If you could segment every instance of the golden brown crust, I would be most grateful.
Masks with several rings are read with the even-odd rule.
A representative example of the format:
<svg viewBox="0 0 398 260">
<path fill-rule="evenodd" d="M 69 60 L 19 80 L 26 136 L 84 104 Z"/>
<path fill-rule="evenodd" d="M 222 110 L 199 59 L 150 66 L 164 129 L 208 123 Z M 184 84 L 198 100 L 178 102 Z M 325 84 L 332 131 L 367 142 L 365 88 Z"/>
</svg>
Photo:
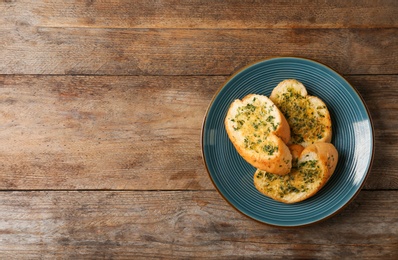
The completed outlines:
<svg viewBox="0 0 398 260">
<path fill-rule="evenodd" d="M 316 143 L 306 148 L 307 151 L 317 153 L 320 159 L 325 165 L 328 168 L 330 175 L 333 173 L 337 165 L 338 157 L 338 153 L 336 149 L 333 144 L 329 143 Z"/>
<path fill-rule="evenodd" d="M 290 138 L 290 130 L 288 124 L 283 115 L 268 97 L 261 95 L 249 94 L 241 100 L 235 100 L 230 106 L 224 121 L 226 130 L 229 138 L 240 155 L 249 163 L 256 168 L 282 175 L 288 173 L 291 168 L 291 154 L 285 142 L 288 142 Z"/>
<path fill-rule="evenodd" d="M 316 194 L 327 182 L 333 173 L 337 164 L 338 159 L 338 155 L 337 151 L 333 145 L 329 143 L 316 143 L 309 146 L 303 150 L 298 159 L 297 168 L 292 168 L 291 172 L 284 176 L 280 176 L 265 172 L 266 171 L 257 170 L 254 175 L 254 184 L 257 190 L 258 190 L 266 196 L 278 201 L 285 203 L 295 203 L 309 198 Z M 293 147 L 295 151 L 299 151 L 300 147 Z"/>
<path fill-rule="evenodd" d="M 304 147 L 300 145 L 296 144 L 289 144 L 288 147 L 292 155 L 292 167 L 297 167 L 298 160 L 300 155 L 304 149 Z"/>
</svg>

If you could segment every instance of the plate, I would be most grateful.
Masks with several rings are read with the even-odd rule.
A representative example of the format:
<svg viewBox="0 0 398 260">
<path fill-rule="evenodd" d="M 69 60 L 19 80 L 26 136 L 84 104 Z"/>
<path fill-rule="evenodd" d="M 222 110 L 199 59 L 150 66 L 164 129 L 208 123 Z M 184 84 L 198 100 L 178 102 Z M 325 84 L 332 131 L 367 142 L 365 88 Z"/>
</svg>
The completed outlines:
<svg viewBox="0 0 398 260">
<path fill-rule="evenodd" d="M 363 185 L 370 170 L 373 159 L 374 149 L 374 134 L 373 125 L 367 107 L 357 91 L 339 74 L 327 66 L 312 60 L 294 57 L 280 57 L 260 61 L 243 68 L 230 77 L 216 94 L 210 104 L 205 116 L 202 129 L 202 152 L 204 162 L 210 177 L 217 190 L 232 206 L 245 215 L 253 219 L 270 225 L 287 227 L 300 226 L 312 224 L 328 218 L 336 214 L 354 199 Z M 309 95 L 318 96 L 325 102 L 331 115 L 333 136 L 332 141 L 339 153 L 339 160 L 334 173 L 325 186 L 314 196 L 304 201 L 293 204 L 286 204 L 270 199 L 256 190 L 253 183 L 254 168 L 241 158 L 230 141 L 224 127 L 224 119 L 230 104 L 236 99 L 240 99 L 251 93 L 269 96 L 273 88 L 281 81 L 292 77 L 302 82 L 306 87 Z"/>
</svg>

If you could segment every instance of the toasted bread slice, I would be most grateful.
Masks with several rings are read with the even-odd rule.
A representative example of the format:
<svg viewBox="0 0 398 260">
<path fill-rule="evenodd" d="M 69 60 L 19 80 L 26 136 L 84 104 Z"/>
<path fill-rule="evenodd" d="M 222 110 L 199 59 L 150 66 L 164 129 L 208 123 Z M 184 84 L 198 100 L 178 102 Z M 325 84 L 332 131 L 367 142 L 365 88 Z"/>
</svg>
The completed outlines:
<svg viewBox="0 0 398 260">
<path fill-rule="evenodd" d="M 277 175 L 261 170 L 257 170 L 254 175 L 254 184 L 258 191 L 275 200 L 286 203 L 295 203 L 309 198 L 315 194 L 327 183 L 334 171 L 338 160 L 338 153 L 335 147 L 330 143 L 315 143 L 307 147 L 302 151 L 297 160 L 297 165 L 293 168 L 289 174 L 283 176 Z M 296 151 L 292 151 L 294 161 L 296 153 L 300 148 L 296 147 L 292 148 Z"/>
<path fill-rule="evenodd" d="M 225 128 L 230 139 L 239 154 L 249 163 L 253 166 L 259 169 L 281 175 L 286 174 L 291 170 L 291 154 L 286 144 L 290 138 L 290 129 L 286 120 L 280 111 L 268 97 L 261 95 L 249 94 L 241 100 L 237 99 L 230 106 L 225 119 Z"/>
<path fill-rule="evenodd" d="M 291 132 L 290 144 L 299 144 L 305 147 L 311 144 L 319 142 L 331 142 L 332 134 L 331 120 L 329 112 L 324 102 L 317 97 L 309 96 L 304 85 L 295 79 L 288 79 L 279 83 L 273 90 L 270 96 L 270 98 L 278 107 L 283 113 L 289 124 Z"/>
</svg>

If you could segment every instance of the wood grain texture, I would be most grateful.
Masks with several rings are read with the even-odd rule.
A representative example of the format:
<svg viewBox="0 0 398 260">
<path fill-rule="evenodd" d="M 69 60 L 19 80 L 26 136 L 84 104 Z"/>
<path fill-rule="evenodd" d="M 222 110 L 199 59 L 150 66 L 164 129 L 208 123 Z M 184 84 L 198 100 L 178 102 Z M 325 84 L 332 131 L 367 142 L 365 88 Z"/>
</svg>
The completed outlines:
<svg viewBox="0 0 398 260">
<path fill-rule="evenodd" d="M 214 191 L 178 192 L 98 192 L 1 192 L 0 197 L 0 257 L 10 259 L 30 259 L 79 258 L 102 259 L 185 258 L 227 259 L 259 257 L 263 258 L 328 259 L 340 257 L 362 259 L 395 259 L 398 255 L 398 209 L 396 205 L 397 191 L 380 192 L 362 191 L 353 203 L 336 216 L 313 226 L 290 229 L 282 229 L 265 225 L 254 221 L 236 211 Z"/>
<path fill-rule="evenodd" d="M 218 29 L 235 28 L 324 28 L 374 28 L 398 26 L 396 15 L 398 11 L 398 6 L 394 0 L 372 1 L 312 1 L 308 0 L 302 1 L 239 1 L 233 0 L 223 1 L 211 0 L 207 1 L 199 0 L 182 1 L 172 0 L 150 1 L 97 1 L 42 1 L 4 1 L 0 7 L 1 14 L 0 23 L 4 26 L 26 25 L 50 27 L 79 27 L 102 28 L 214 28 Z"/>
<path fill-rule="evenodd" d="M 224 78 L 187 77 L 32 77 L 1 77 L 3 86 L 0 90 L 0 102 L 3 127 L 0 136 L 2 144 L 0 153 L 2 169 L 0 186 L 4 189 L 88 189 L 194 189 L 213 188 L 205 171 L 201 156 L 200 137 L 202 121 L 209 102 Z"/>
<path fill-rule="evenodd" d="M 0 77 L 0 113 L 2 124 L 0 135 L 0 160 L 1 164 L 0 177 L 0 189 L 28 189 L 123 189 L 146 190 L 191 190 L 214 189 L 203 164 L 201 155 L 200 138 L 202 123 L 206 110 L 218 88 L 224 83 L 227 77 L 215 76 L 210 77 L 186 76 L 149 77 L 137 76 L 4 76 Z M 376 151 L 374 164 L 369 178 L 365 185 L 366 189 L 398 189 L 398 183 L 398 140 L 396 132 L 398 125 L 398 76 L 351 76 L 346 79 L 358 89 L 368 106 L 375 125 Z"/>
<path fill-rule="evenodd" d="M 277 56 L 297 56 L 311 58 L 329 65 L 343 74 L 398 74 L 398 44 L 398 29 L 291 29 L 269 30 L 265 29 L 251 30 L 216 30 L 150 29 L 100 29 L 78 28 L 50 28 L 22 26 L 15 29 L 0 29 L 3 45 L 0 49 L 0 70 L 2 74 L 74 74 L 111 75 L 229 75 L 238 69 L 257 60 Z"/>
</svg>

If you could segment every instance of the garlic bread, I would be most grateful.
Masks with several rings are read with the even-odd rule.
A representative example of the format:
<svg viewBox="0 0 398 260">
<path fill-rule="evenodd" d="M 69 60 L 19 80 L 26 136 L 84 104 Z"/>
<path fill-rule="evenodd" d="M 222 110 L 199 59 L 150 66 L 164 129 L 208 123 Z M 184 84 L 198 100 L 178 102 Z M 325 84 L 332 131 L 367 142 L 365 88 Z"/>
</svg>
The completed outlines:
<svg viewBox="0 0 398 260">
<path fill-rule="evenodd" d="M 305 86 L 300 82 L 294 79 L 288 79 L 279 83 L 273 90 L 270 96 L 270 98 L 281 111 L 287 120 L 290 127 L 291 135 L 291 139 L 289 144 L 299 144 L 305 147 L 311 144 L 319 142 L 331 142 L 332 134 L 332 124 L 329 112 L 324 102 L 318 97 L 308 95 Z"/>
<path fill-rule="evenodd" d="M 332 175 L 337 164 L 338 158 L 338 154 L 336 148 L 331 143 L 315 143 L 306 147 L 297 158 L 295 157 L 301 148 L 297 147 L 292 148 L 296 150 L 292 152 L 293 156 L 293 160 L 297 159 L 297 162 L 288 174 L 283 176 L 274 174 L 258 169 L 254 175 L 254 184 L 257 190 L 266 196 L 278 201 L 285 203 L 295 203 L 311 197 L 315 194 L 325 185 Z"/>
<path fill-rule="evenodd" d="M 229 107 L 225 120 L 225 128 L 229 138 L 238 152 L 248 163 L 257 168 L 275 174 L 282 175 L 290 172 L 292 161 L 291 154 L 286 144 L 290 138 L 290 129 L 288 124 L 282 113 L 269 98 L 263 95 L 249 94 L 241 100 L 237 99 Z"/>
</svg>

